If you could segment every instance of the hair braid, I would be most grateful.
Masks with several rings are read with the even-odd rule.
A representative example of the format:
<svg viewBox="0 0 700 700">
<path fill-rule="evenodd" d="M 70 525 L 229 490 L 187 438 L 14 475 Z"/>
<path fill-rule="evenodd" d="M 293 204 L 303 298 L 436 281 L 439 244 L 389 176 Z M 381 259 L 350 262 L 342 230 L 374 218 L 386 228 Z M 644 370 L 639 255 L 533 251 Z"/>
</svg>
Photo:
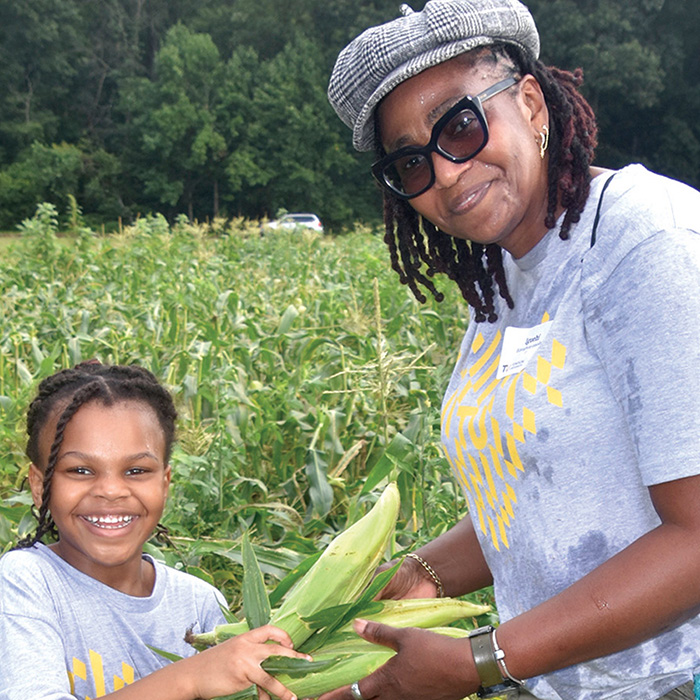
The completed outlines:
<svg viewBox="0 0 700 700">
<path fill-rule="evenodd" d="M 42 500 L 36 517 L 38 523 L 35 533 L 20 540 L 14 548 L 27 548 L 41 540 L 45 534 L 58 535 L 49 510 L 52 481 L 66 427 L 80 408 L 91 401 L 100 401 L 109 406 L 120 400 L 131 400 L 145 403 L 154 410 L 164 434 L 165 442 L 165 460 L 169 460 L 174 438 L 175 422 L 177 414 L 170 394 L 147 369 L 137 366 L 103 365 L 95 361 L 82 363 L 71 369 L 62 370 L 42 381 L 35 398 L 28 408 L 27 428 L 28 438 L 27 455 L 37 467 L 41 468 L 41 456 L 39 447 L 41 431 L 56 411 L 60 411 L 51 445 L 43 471 Z"/>
<path fill-rule="evenodd" d="M 597 127 L 594 112 L 578 90 L 582 82 L 582 72 L 579 68 L 572 73 L 545 65 L 514 46 L 496 44 L 465 54 L 465 60 L 472 64 L 484 60 L 501 65 L 513 75 L 533 75 L 541 87 L 549 112 L 550 121 L 547 206 L 544 224 L 549 230 L 555 228 L 557 211 L 560 205 L 565 209 L 559 233 L 560 238 L 567 239 L 572 226 L 579 221 L 590 191 L 590 167 L 597 142 Z M 417 285 L 427 288 L 439 302 L 444 297 L 421 271 L 419 261 L 426 265 L 426 274 L 431 277 L 437 272 L 444 273 L 457 284 L 464 298 L 474 310 L 474 321 L 497 321 L 494 286 L 510 309 L 514 303 L 507 286 L 501 248 L 497 244 L 480 245 L 451 237 L 417 214 L 408 202 L 384 190 L 385 241 L 389 248 L 392 267 L 418 300 L 424 302 L 426 298 Z M 381 142 L 378 120 L 375 116 L 375 141 L 379 158 L 385 155 Z"/>
</svg>

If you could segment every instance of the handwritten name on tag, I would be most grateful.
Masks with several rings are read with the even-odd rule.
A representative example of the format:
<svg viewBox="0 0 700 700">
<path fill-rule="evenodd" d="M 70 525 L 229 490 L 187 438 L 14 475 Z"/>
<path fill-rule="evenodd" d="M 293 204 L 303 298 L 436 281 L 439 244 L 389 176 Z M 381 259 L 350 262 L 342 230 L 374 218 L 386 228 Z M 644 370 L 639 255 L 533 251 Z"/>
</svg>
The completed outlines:
<svg viewBox="0 0 700 700">
<path fill-rule="evenodd" d="M 531 328 L 521 328 L 509 326 L 505 328 L 497 377 L 499 379 L 518 373 L 525 367 L 533 355 L 537 352 L 548 333 L 553 322 L 551 320 Z"/>
</svg>

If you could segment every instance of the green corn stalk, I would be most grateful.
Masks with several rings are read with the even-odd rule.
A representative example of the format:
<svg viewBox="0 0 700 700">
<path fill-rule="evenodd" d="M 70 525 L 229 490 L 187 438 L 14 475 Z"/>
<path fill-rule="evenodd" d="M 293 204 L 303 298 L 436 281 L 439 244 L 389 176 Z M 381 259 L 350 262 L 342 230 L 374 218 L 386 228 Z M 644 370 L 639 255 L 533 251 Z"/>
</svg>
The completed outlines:
<svg viewBox="0 0 700 700">
<path fill-rule="evenodd" d="M 307 618 L 322 609 L 351 602 L 368 584 L 381 560 L 392 535 L 398 515 L 400 500 L 399 492 L 395 483 L 390 483 L 370 511 L 354 524 L 333 539 L 321 556 L 306 574 L 287 595 L 279 608 L 271 616 L 270 623 L 288 632 L 296 649 L 312 634 L 313 630 L 302 618 Z"/>
</svg>

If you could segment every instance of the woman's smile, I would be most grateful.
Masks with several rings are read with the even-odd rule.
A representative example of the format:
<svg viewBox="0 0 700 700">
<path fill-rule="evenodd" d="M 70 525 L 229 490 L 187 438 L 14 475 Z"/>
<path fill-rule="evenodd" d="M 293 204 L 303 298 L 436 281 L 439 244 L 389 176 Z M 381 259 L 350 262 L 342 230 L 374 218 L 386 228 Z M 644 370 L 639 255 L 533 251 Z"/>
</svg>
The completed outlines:
<svg viewBox="0 0 700 700">
<path fill-rule="evenodd" d="M 485 245 L 495 243 L 506 249 L 515 257 L 521 257 L 548 232 L 544 223 L 547 207 L 547 160 L 540 156 L 536 135 L 549 118 L 539 83 L 527 74 L 485 102 L 484 107 L 488 128 L 488 141 L 474 157 L 462 163 L 452 161 L 438 153 L 431 153 L 435 181 L 429 189 L 409 200 L 410 205 L 422 216 L 449 235 Z M 504 68 L 496 65 L 469 64 L 459 57 L 432 67 L 401 83 L 388 94 L 378 108 L 379 130 L 385 146 L 398 143 L 421 147 L 429 142 L 434 125 L 450 107 L 468 95 L 475 95 L 504 80 Z"/>
</svg>

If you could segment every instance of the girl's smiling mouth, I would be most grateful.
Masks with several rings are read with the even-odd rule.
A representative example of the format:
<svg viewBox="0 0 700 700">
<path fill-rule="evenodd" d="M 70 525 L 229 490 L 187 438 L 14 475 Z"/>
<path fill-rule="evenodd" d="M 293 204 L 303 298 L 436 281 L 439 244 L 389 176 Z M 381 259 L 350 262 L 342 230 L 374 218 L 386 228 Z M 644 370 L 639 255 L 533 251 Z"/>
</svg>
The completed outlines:
<svg viewBox="0 0 700 700">
<path fill-rule="evenodd" d="M 95 527 L 114 530 L 126 527 L 134 521 L 139 516 L 131 515 L 113 515 L 93 516 L 83 515 L 82 518 Z"/>
</svg>

